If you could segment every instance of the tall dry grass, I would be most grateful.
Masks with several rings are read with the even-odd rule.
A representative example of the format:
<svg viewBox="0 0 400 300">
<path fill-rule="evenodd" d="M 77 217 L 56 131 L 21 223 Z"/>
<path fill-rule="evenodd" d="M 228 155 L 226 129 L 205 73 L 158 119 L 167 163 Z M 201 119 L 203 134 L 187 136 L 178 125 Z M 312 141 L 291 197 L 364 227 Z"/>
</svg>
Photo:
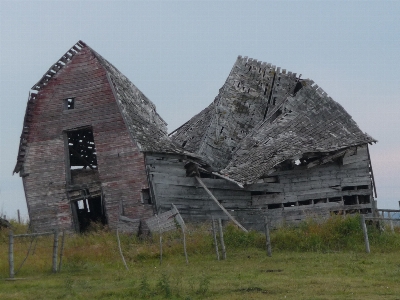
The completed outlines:
<svg viewBox="0 0 400 300">
<path fill-rule="evenodd" d="M 364 243 L 359 216 L 334 216 L 324 222 L 317 222 L 310 219 L 296 227 L 287 226 L 271 231 L 271 240 L 273 251 L 317 252 L 364 251 Z M 87 269 L 94 269 L 109 265 L 122 265 L 117 243 L 115 232 L 104 230 L 98 229 L 85 234 L 72 234 L 66 236 L 63 255 L 63 270 L 67 272 L 75 272 Z M 20 271 L 20 276 L 30 276 L 37 273 L 47 272 L 51 271 L 51 262 L 53 242 L 53 236 L 34 238 L 16 238 L 14 247 L 15 265 L 16 270 L 29 252 L 28 258 Z M 160 252 L 158 235 L 139 237 L 128 234 L 120 234 L 123 253 L 128 264 L 142 263 L 151 260 L 158 260 Z M 224 230 L 225 243 L 228 251 L 246 249 L 265 249 L 265 237 L 263 233 L 252 231 L 245 233 L 232 224 L 228 224 Z M 214 255 L 214 250 L 210 224 L 203 224 L 199 226 L 190 226 L 187 232 L 187 251 L 189 255 L 189 261 L 191 255 Z M 368 228 L 371 250 L 378 252 L 387 252 L 400 251 L 400 233 L 392 234 L 389 229 L 383 232 L 371 223 Z M 176 256 L 183 256 L 182 234 L 180 230 L 163 234 L 163 254 L 165 258 Z M 2 229 L 0 233 L 0 276 L 4 278 L 8 276 L 8 230 Z M 28 224 L 18 224 L 12 221 L 14 228 L 14 234 L 26 233 Z"/>
</svg>

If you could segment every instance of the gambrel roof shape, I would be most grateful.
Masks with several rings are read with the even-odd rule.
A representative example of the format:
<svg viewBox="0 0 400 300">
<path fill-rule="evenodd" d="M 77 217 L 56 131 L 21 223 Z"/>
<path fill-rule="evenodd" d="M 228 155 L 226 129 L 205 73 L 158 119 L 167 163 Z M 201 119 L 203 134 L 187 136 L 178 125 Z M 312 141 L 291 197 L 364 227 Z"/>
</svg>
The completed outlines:
<svg viewBox="0 0 400 300">
<path fill-rule="evenodd" d="M 241 185 L 251 184 L 261 177 L 273 172 L 275 166 L 287 160 L 297 160 L 310 153 L 319 153 L 332 158 L 331 152 L 377 141 L 367 134 L 363 133 L 345 109 L 331 98 L 311 80 L 303 80 L 294 73 L 282 70 L 273 65 L 239 56 L 219 94 L 209 106 L 172 133 L 172 138 L 186 150 L 197 153 L 218 170 L 218 174 Z M 333 155 L 345 155 L 346 150 Z"/>
<path fill-rule="evenodd" d="M 68 71 L 69 64 L 77 55 L 83 51 L 89 51 L 91 54 L 91 60 L 97 60 L 100 66 L 106 70 L 107 77 L 113 90 L 114 96 L 129 132 L 132 139 L 137 144 L 140 151 L 145 152 L 180 153 L 183 151 L 168 137 L 166 123 L 158 114 L 155 106 L 132 82 L 110 63 L 95 51 L 83 42 L 79 41 L 60 58 L 43 76 L 31 89 L 26 110 L 20 142 L 19 151 L 15 168 L 13 173 L 19 173 L 24 162 L 25 150 L 27 143 L 27 139 L 30 129 L 30 122 L 35 106 L 37 93 L 51 81 L 56 80 L 60 73 Z"/>
</svg>

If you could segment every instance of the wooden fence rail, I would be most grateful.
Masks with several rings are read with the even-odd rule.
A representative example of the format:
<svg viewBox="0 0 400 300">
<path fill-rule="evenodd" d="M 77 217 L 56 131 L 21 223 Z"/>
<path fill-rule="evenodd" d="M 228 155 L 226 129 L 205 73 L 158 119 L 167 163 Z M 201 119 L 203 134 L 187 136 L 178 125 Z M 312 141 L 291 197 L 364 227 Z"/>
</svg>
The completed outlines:
<svg viewBox="0 0 400 300">
<path fill-rule="evenodd" d="M 12 230 L 10 230 L 9 235 L 9 253 L 8 251 L 9 259 L 9 273 L 10 279 L 14 279 L 15 277 L 14 262 L 14 238 L 29 237 L 34 237 L 50 235 L 54 235 L 53 247 L 52 262 L 52 272 L 56 273 L 59 267 L 61 270 L 61 260 L 63 248 L 64 240 L 64 230 L 63 232 L 62 247 L 60 255 L 60 264 L 58 267 L 57 264 L 58 244 L 58 240 L 59 232 L 56 230 L 49 232 L 48 232 L 25 234 L 14 235 Z M 29 252 L 28 250 L 28 254 L 29 256 Z"/>
</svg>

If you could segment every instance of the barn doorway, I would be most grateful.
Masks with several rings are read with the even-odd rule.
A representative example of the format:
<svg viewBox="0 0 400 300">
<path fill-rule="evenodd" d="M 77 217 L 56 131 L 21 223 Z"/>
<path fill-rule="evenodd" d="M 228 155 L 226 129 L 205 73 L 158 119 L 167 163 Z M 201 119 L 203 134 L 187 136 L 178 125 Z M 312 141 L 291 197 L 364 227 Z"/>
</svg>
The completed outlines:
<svg viewBox="0 0 400 300">
<path fill-rule="evenodd" d="M 90 197 L 78 200 L 71 201 L 75 224 L 75 230 L 80 233 L 89 231 L 90 229 L 94 229 L 102 226 L 107 225 L 107 221 L 104 204 L 100 195 L 96 197 Z"/>
</svg>

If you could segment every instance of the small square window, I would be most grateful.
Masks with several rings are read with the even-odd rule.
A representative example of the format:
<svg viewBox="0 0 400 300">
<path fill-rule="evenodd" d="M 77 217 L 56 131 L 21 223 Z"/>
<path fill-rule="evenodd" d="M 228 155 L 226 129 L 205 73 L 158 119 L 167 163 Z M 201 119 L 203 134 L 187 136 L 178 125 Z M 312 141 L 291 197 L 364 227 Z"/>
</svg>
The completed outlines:
<svg viewBox="0 0 400 300">
<path fill-rule="evenodd" d="M 69 110 L 74 109 L 74 102 L 75 98 L 68 98 L 64 100 L 64 106 L 65 110 Z"/>
</svg>

